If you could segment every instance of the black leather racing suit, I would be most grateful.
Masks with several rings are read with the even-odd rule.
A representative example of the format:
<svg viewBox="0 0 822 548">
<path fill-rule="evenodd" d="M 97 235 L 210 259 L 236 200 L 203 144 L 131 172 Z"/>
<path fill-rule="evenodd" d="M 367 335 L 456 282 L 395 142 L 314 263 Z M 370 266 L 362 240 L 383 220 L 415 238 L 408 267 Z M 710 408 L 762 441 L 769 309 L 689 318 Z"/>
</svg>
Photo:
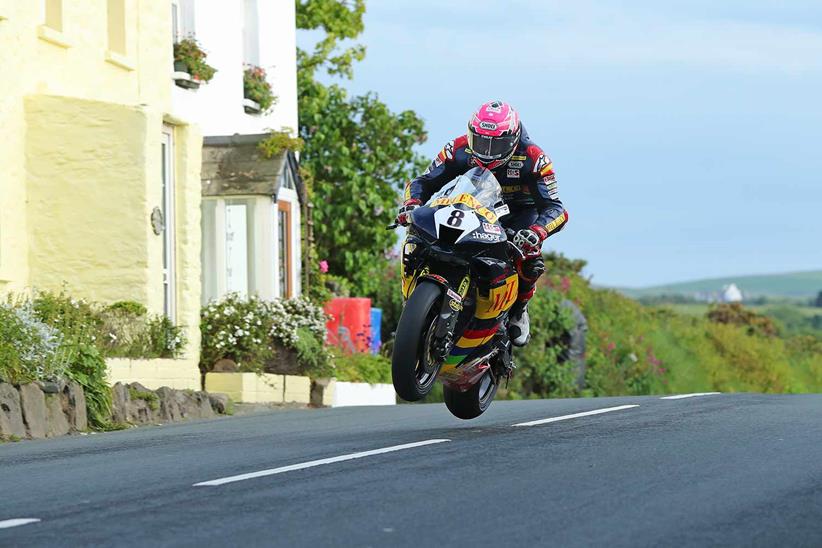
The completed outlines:
<svg viewBox="0 0 822 548">
<path fill-rule="evenodd" d="M 504 165 L 492 170 L 503 189 L 503 199 L 512 212 L 500 220 L 504 227 L 516 231 L 536 225 L 542 226 L 549 236 L 563 229 L 568 220 L 568 214 L 558 196 L 557 184 L 551 160 L 540 147 L 533 143 L 523 127 L 520 142 L 511 159 Z M 447 183 L 476 166 L 465 134 L 447 143 L 423 174 L 409 182 L 406 188 L 405 199 L 418 199 L 422 204 Z M 519 284 L 518 304 L 523 305 L 533 296 L 537 280 L 545 270 L 544 261 L 540 255 L 518 264 Z"/>
</svg>

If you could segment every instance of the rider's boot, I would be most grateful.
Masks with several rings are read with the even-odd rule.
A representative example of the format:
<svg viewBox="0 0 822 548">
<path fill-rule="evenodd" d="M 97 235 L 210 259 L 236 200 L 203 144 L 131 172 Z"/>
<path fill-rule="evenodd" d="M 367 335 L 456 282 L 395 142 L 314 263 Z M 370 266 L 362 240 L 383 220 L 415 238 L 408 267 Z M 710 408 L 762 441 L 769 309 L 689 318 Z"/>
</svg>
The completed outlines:
<svg viewBox="0 0 822 548">
<path fill-rule="evenodd" d="M 511 341 L 514 346 L 521 347 L 527 345 L 530 339 L 530 326 L 529 317 L 527 309 L 527 302 L 518 301 L 512 306 L 509 317 L 509 325 L 508 330 Z"/>
</svg>

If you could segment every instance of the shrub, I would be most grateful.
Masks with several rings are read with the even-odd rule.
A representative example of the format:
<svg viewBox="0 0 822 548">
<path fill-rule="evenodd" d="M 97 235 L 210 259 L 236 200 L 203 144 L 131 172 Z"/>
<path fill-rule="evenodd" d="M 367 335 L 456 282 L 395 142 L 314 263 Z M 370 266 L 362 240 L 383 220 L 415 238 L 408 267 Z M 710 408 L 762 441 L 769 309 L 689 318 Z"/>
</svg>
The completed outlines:
<svg viewBox="0 0 822 548">
<path fill-rule="evenodd" d="M 19 384 L 39 380 L 57 380 L 65 375 L 68 364 L 66 353 L 63 347 L 63 337 L 60 331 L 39 320 L 30 306 L 13 307 L 7 304 L 0 304 L 0 379 L 13 384 Z"/>
<path fill-rule="evenodd" d="M 189 37 L 179 41 L 174 44 L 174 59 L 175 63 L 179 62 L 184 64 L 188 73 L 196 80 L 206 83 L 210 81 L 216 72 L 216 69 L 206 63 L 207 55 L 205 52 L 194 38 Z"/>
<path fill-rule="evenodd" d="M 107 371 L 105 361 L 99 350 L 95 347 L 87 344 L 78 344 L 72 351 L 71 366 L 67 372 L 67 376 L 81 385 L 84 389 L 89 423 L 92 427 L 100 429 L 108 429 L 111 425 L 111 413 L 112 397 L 111 390 L 106 381 L 106 375 Z"/>
<path fill-rule="evenodd" d="M 536 293 L 529 305 L 532 338 L 528 346 L 515 350 L 515 363 L 517 368 L 505 395 L 515 398 L 524 397 L 549 397 L 556 396 L 565 397 L 574 395 L 578 392 L 576 382 L 577 374 L 574 364 L 561 359 L 566 348 L 563 341 L 574 326 L 574 321 L 569 309 L 562 306 L 562 295 L 557 292 L 544 289 Z"/>
<path fill-rule="evenodd" d="M 36 314 L 46 323 L 59 329 L 66 340 L 78 344 L 94 345 L 104 357 L 151 358 L 177 358 L 187 342 L 182 328 L 175 325 L 163 315 L 150 316 L 142 304 L 129 301 L 122 301 L 106 306 L 70 297 L 63 288 L 60 293 L 37 291 L 30 303 Z M 27 301 L 18 299 L 18 304 L 23 305 Z"/>
<path fill-rule="evenodd" d="M 375 355 L 363 353 L 352 353 L 339 356 L 334 359 L 335 365 L 336 377 L 339 381 L 356 382 L 365 382 L 373 384 L 382 383 L 392 383 L 391 370 L 391 360 L 381 355 Z"/>
<path fill-rule="evenodd" d="M 403 300 L 401 290 L 401 266 L 399 261 L 391 261 L 383 259 L 378 264 L 378 269 L 375 275 L 377 286 L 369 296 L 372 300 L 372 306 L 382 309 L 381 334 L 382 342 L 386 343 L 393 339 L 403 306 Z"/>
<path fill-rule="evenodd" d="M 262 112 L 268 111 L 276 102 L 276 98 L 269 83 L 266 78 L 266 72 L 263 68 L 249 65 L 245 67 L 244 76 L 244 97 L 255 102 L 259 105 Z"/>
<path fill-rule="evenodd" d="M 739 326 L 745 328 L 749 335 L 754 335 L 772 337 L 778 336 L 779 332 L 774 322 L 771 318 L 756 313 L 745 308 L 740 303 L 732 303 L 728 304 L 721 304 L 713 306 L 707 314 L 708 320 L 715 323 Z"/>
<path fill-rule="evenodd" d="M 322 309 L 305 298 L 267 301 L 253 296 L 246 299 L 232 292 L 222 299 L 208 304 L 201 312 L 202 349 L 200 366 L 203 372 L 209 371 L 218 360 L 225 358 L 235 361 L 241 370 L 262 372 L 276 360 L 278 347 L 296 351 L 299 364 L 306 373 L 324 375 L 328 373 L 330 356 L 324 345 L 326 315 Z"/>
<path fill-rule="evenodd" d="M 181 354 L 187 343 L 187 339 L 182 328 L 174 324 L 170 319 L 163 315 L 159 315 L 148 320 L 145 333 L 147 338 L 144 355 L 151 355 L 163 358 L 176 358 Z"/>
</svg>

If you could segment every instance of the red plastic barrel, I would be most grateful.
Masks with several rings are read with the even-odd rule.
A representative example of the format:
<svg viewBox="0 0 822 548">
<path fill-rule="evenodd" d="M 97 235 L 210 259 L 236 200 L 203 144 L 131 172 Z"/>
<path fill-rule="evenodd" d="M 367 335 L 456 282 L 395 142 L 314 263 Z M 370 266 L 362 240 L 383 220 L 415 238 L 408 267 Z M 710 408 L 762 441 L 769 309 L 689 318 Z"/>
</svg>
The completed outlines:
<svg viewBox="0 0 822 548">
<path fill-rule="evenodd" d="M 327 341 L 329 345 L 336 347 L 346 352 L 369 352 L 371 341 L 371 298 L 335 298 L 327 302 L 324 308 L 325 312 L 333 317 L 327 322 Z"/>
</svg>

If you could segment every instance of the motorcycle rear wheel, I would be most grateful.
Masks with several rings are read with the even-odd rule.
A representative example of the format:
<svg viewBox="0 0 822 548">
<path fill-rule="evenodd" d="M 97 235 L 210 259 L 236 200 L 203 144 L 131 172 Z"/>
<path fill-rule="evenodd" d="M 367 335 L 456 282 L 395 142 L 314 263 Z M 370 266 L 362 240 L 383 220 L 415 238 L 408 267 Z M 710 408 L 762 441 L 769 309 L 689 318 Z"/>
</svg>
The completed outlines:
<svg viewBox="0 0 822 548">
<path fill-rule="evenodd" d="M 498 383 L 489 370 L 477 383 L 468 390 L 463 392 L 445 387 L 443 388 L 444 400 L 447 407 L 452 414 L 458 418 L 468 420 L 478 417 L 488 409 L 496 394 L 498 387 Z"/>
<path fill-rule="evenodd" d="M 441 366 L 432 359 L 430 346 L 432 333 L 435 328 L 443 292 L 440 286 L 432 282 L 423 281 L 414 289 L 401 314 L 397 329 L 392 356 L 392 380 L 396 393 L 404 400 L 413 402 L 424 398 L 432 389 Z"/>
</svg>

